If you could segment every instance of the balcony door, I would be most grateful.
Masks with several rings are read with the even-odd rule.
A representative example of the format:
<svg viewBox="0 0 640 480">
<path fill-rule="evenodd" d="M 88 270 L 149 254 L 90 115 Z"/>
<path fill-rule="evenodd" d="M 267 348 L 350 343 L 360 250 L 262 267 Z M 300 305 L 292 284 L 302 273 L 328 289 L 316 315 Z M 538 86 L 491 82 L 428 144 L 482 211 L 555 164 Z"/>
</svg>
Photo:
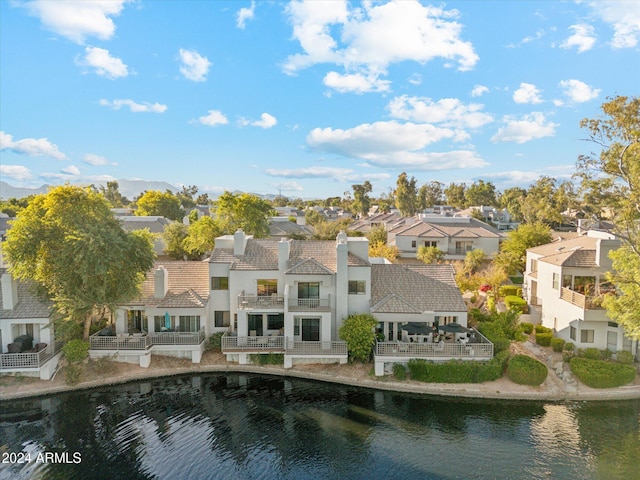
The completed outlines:
<svg viewBox="0 0 640 480">
<path fill-rule="evenodd" d="M 302 341 L 320 341 L 320 318 L 302 318 Z"/>
<path fill-rule="evenodd" d="M 248 331 L 250 336 L 263 336 L 263 314 L 248 314 Z M 252 335 L 252 332 L 255 332 L 255 335 Z"/>
<path fill-rule="evenodd" d="M 317 308 L 319 304 L 319 298 L 320 282 L 298 282 L 298 306 L 312 307 Z"/>
</svg>

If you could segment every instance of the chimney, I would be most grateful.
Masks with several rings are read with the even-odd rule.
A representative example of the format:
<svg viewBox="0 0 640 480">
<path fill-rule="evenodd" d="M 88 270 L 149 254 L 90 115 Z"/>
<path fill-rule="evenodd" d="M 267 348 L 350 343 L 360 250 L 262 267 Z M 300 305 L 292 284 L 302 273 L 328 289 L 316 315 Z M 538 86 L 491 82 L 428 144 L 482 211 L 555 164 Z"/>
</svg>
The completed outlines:
<svg viewBox="0 0 640 480">
<path fill-rule="evenodd" d="M 282 273 L 287 269 L 288 261 L 290 256 L 291 242 L 283 238 L 278 244 L 278 270 Z"/>
<path fill-rule="evenodd" d="M 168 290 L 168 272 L 165 267 L 161 265 L 155 270 L 154 275 L 154 298 L 164 298 Z"/>
<path fill-rule="evenodd" d="M 234 235 L 234 255 L 237 256 L 244 255 L 244 252 L 246 244 L 246 236 L 242 229 L 239 228 Z"/>
<path fill-rule="evenodd" d="M 10 274 L 6 272 L 2 275 L 1 280 L 2 298 L 3 302 L 2 309 L 13 310 L 18 302 L 17 288 L 17 284 Z"/>
</svg>

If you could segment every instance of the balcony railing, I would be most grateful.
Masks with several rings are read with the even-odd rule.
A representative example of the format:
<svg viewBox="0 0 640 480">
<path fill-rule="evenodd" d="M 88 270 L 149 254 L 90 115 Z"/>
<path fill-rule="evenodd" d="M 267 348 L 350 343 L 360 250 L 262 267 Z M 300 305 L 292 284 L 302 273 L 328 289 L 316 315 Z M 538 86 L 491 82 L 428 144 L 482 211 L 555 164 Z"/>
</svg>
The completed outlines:
<svg viewBox="0 0 640 480">
<path fill-rule="evenodd" d="M 347 355 L 347 344 L 343 341 L 297 341 L 287 340 L 285 353 L 289 355 L 308 355 L 312 356 L 333 355 Z"/>
<path fill-rule="evenodd" d="M 238 309 L 276 309 L 280 310 L 284 309 L 284 296 L 273 295 L 271 296 L 261 296 L 239 295 L 238 298 Z"/>
<path fill-rule="evenodd" d="M 205 333 L 203 329 L 198 332 L 162 332 L 151 334 L 151 345 L 198 345 L 205 340 Z"/>
<path fill-rule="evenodd" d="M 62 347 L 63 343 L 62 341 L 56 341 L 53 345 L 49 345 L 44 349 L 37 352 L 9 353 L 0 355 L 0 369 L 40 368 L 45 363 L 58 353 Z"/>
<path fill-rule="evenodd" d="M 284 351 L 284 336 L 258 336 L 240 337 L 233 335 L 223 334 L 221 346 L 223 352 L 227 351 Z"/>
<path fill-rule="evenodd" d="M 143 334 L 120 334 L 113 336 L 102 336 L 95 334 L 90 337 L 90 350 L 141 351 L 145 351 L 155 345 L 198 345 L 205 340 L 205 333 L 203 329 L 198 332 L 161 332 L 147 335 Z"/>
<path fill-rule="evenodd" d="M 561 298 L 566 301 L 571 303 L 583 309 L 588 310 L 593 310 L 602 309 L 602 296 L 586 296 L 572 290 L 568 288 L 563 287 L 561 290 Z"/>
<path fill-rule="evenodd" d="M 301 298 L 289 299 L 289 311 L 330 311 L 330 298 L 329 297 L 325 298 Z"/>
<path fill-rule="evenodd" d="M 409 357 L 412 358 L 438 358 L 442 357 L 455 358 L 493 358 L 493 344 L 485 337 L 478 332 L 474 332 L 478 341 L 471 343 L 418 343 L 396 342 L 376 342 L 375 355 L 378 356 Z"/>
</svg>

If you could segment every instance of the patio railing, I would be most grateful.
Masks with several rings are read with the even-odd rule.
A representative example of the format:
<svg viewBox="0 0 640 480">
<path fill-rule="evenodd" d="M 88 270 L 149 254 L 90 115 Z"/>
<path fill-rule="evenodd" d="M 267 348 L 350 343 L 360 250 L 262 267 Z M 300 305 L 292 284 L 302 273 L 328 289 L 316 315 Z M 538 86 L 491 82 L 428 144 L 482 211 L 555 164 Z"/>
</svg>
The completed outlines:
<svg viewBox="0 0 640 480">
<path fill-rule="evenodd" d="M 257 336 L 241 337 L 224 334 L 222 338 L 221 348 L 223 352 L 235 350 L 242 351 L 265 351 L 284 350 L 284 336 Z"/>
<path fill-rule="evenodd" d="M 222 338 L 221 346 L 223 352 L 243 351 L 258 352 L 269 352 L 278 351 L 290 355 L 308 355 L 312 356 L 325 355 L 347 355 L 347 346 L 345 341 L 300 341 L 286 340 L 284 336 L 257 336 L 241 337 L 225 334 Z"/>
<path fill-rule="evenodd" d="M 56 341 L 53 345 L 49 345 L 44 349 L 37 352 L 9 353 L 0 355 L 0 369 L 36 368 L 40 368 L 45 363 L 58 353 L 62 347 L 63 343 L 62 341 Z"/>
<path fill-rule="evenodd" d="M 131 335 L 127 334 L 120 334 L 113 336 L 102 336 L 95 334 L 90 337 L 90 350 L 113 350 L 144 351 L 150 348 L 154 345 L 198 345 L 205 340 L 205 334 L 203 329 L 198 332 L 162 332 L 144 335 L 136 334 Z"/>
<path fill-rule="evenodd" d="M 205 333 L 203 329 L 198 332 L 162 332 L 151 334 L 151 345 L 198 345 L 205 340 Z"/>
<path fill-rule="evenodd" d="M 286 345 L 286 354 L 293 355 L 347 355 L 347 344 L 343 341 L 297 341 L 287 340 Z"/>
<path fill-rule="evenodd" d="M 299 298 L 289 299 L 289 311 L 330 311 L 330 298 L 329 297 L 325 298 Z"/>
<path fill-rule="evenodd" d="M 240 295 L 238 297 L 238 308 L 243 309 L 284 309 L 284 296 L 272 295 L 274 296 L 262 296 Z"/>
<path fill-rule="evenodd" d="M 493 344 L 485 337 L 475 330 L 477 341 L 472 343 L 420 343 L 398 342 L 376 342 L 375 351 L 376 356 L 410 357 L 415 358 L 438 358 L 443 357 L 466 358 L 470 357 L 479 358 L 493 358 Z"/>
</svg>

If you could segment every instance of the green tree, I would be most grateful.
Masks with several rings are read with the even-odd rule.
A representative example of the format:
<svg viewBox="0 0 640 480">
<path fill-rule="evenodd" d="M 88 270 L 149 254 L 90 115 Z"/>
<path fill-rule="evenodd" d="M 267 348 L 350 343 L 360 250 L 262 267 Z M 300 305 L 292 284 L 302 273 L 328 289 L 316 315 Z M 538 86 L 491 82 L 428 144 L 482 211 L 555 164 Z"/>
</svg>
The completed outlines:
<svg viewBox="0 0 640 480">
<path fill-rule="evenodd" d="M 189 258 L 200 259 L 205 255 L 211 253 L 215 247 L 215 238 L 221 235 L 221 229 L 215 220 L 208 216 L 203 216 L 202 218 L 193 223 L 188 226 L 187 235 L 183 240 L 182 244 L 185 251 Z"/>
<path fill-rule="evenodd" d="M 8 234 L 3 250 L 10 265 L 10 273 L 19 280 L 35 282 L 40 288 L 41 293 L 53 301 L 55 310 L 60 317 L 83 324 L 83 338 L 88 339 L 93 316 L 101 317 L 113 311 L 117 303 L 131 300 L 137 293 L 146 273 L 153 265 L 154 255 L 150 235 L 147 231 L 125 232 L 112 213 L 109 204 L 102 195 L 92 190 L 66 185 L 53 188 L 46 194 L 36 196 L 27 208 L 20 213 Z"/>
<path fill-rule="evenodd" d="M 430 246 L 420 246 L 417 251 L 417 258 L 427 264 L 441 263 L 445 256 L 445 252 L 436 247 Z"/>
<path fill-rule="evenodd" d="M 495 263 L 503 268 L 510 275 L 525 271 L 526 249 L 552 242 L 552 233 L 550 227 L 542 223 L 534 223 L 532 224 L 521 224 L 517 229 L 507 233 L 508 238 L 502 243 L 500 251 L 494 260 Z"/>
<path fill-rule="evenodd" d="M 127 205 L 131 202 L 119 192 L 119 182 L 115 181 L 108 181 L 106 186 L 100 186 L 100 191 L 104 196 L 113 208 L 120 208 Z"/>
<path fill-rule="evenodd" d="M 181 191 L 176 194 L 176 196 L 179 200 L 181 205 L 184 210 L 190 210 L 196 206 L 196 202 L 194 199 L 198 192 L 198 187 L 194 185 L 190 186 L 183 186 Z"/>
<path fill-rule="evenodd" d="M 478 180 L 466 189 L 464 193 L 464 201 L 466 207 L 475 206 L 493 206 L 497 205 L 496 192 L 495 186 L 490 182 L 485 182 L 482 180 Z"/>
<path fill-rule="evenodd" d="M 421 186 L 418 193 L 418 201 L 420 210 L 430 207 L 443 204 L 444 200 L 443 187 L 445 186 L 440 182 L 436 181 L 432 181 Z"/>
<path fill-rule="evenodd" d="M 369 244 L 369 257 L 378 258 L 385 258 L 391 262 L 395 262 L 399 254 L 399 249 L 395 246 L 390 246 L 385 243 L 379 242 L 374 242 Z"/>
<path fill-rule="evenodd" d="M 380 213 L 387 213 L 391 211 L 395 204 L 395 199 L 393 190 L 391 190 L 387 193 L 384 193 L 380 195 L 376 201 Z"/>
<path fill-rule="evenodd" d="M 382 243 L 386 245 L 387 241 L 387 233 L 386 228 L 382 225 L 377 225 L 368 232 L 366 236 L 371 244 L 376 243 Z"/>
<path fill-rule="evenodd" d="M 0 201 L 0 212 L 7 214 L 10 217 L 16 217 L 19 212 L 28 206 L 29 202 L 33 196 L 21 198 L 11 198 L 5 201 Z"/>
<path fill-rule="evenodd" d="M 449 186 L 444 189 L 444 194 L 446 198 L 447 204 L 453 206 L 457 208 L 464 208 L 465 204 L 465 196 L 466 186 L 463 182 L 462 184 L 450 183 Z"/>
<path fill-rule="evenodd" d="M 562 222 L 561 209 L 557 203 L 557 193 L 556 180 L 547 176 L 542 176 L 529 188 L 521 206 L 521 210 L 524 221 L 528 223 L 543 223 L 549 225 L 557 224 Z"/>
<path fill-rule="evenodd" d="M 165 244 L 164 253 L 174 260 L 183 260 L 189 257 L 184 247 L 184 241 L 188 234 L 188 227 L 180 222 L 173 222 L 166 226 L 162 235 Z"/>
<path fill-rule="evenodd" d="M 346 342 L 349 355 L 352 361 L 366 362 L 371 354 L 375 336 L 375 328 L 378 323 L 377 319 L 369 314 L 354 314 L 346 318 L 339 330 L 339 336 Z"/>
<path fill-rule="evenodd" d="M 184 215 L 184 210 L 182 209 L 180 199 L 175 195 L 169 191 L 163 192 L 154 190 L 144 192 L 136 201 L 136 215 L 141 216 L 162 216 L 170 220 L 181 221 Z"/>
<path fill-rule="evenodd" d="M 501 208 L 506 209 L 514 220 L 519 221 L 523 220 L 522 211 L 522 205 L 527 194 L 526 190 L 519 187 L 513 187 L 503 191 L 499 198 L 499 203 Z"/>
<path fill-rule="evenodd" d="M 640 339 L 640 297 L 639 293 L 640 277 L 640 97 L 630 97 L 619 96 L 608 100 L 602 107 L 604 116 L 592 119 L 586 118 L 581 121 L 580 126 L 587 131 L 589 141 L 598 146 L 601 150 L 596 153 L 580 156 L 577 165 L 577 176 L 592 189 L 600 189 L 599 196 L 607 201 L 607 207 L 612 213 L 611 219 L 614 225 L 614 231 L 623 243 L 622 248 L 610 254 L 613 261 L 613 270 L 611 277 L 620 293 L 616 296 L 608 296 L 604 303 L 609 316 L 623 325 L 628 335 L 636 339 Z"/>
<path fill-rule="evenodd" d="M 226 190 L 215 202 L 215 212 L 217 222 L 224 234 L 232 234 L 240 228 L 247 234 L 252 235 L 257 238 L 265 238 L 269 236 L 269 217 L 272 212 L 271 205 L 266 201 L 254 195 L 244 193 L 236 195 Z"/>
<path fill-rule="evenodd" d="M 325 217 L 319 212 L 313 209 L 310 209 L 305 212 L 305 222 L 307 225 L 314 226 L 321 223 L 326 221 Z"/>
<path fill-rule="evenodd" d="M 366 181 L 362 184 L 356 184 L 352 185 L 353 193 L 354 200 L 351 206 L 353 212 L 363 217 L 367 217 L 370 207 L 371 203 L 371 199 L 368 195 L 372 190 L 372 184 L 368 181 Z"/>
<path fill-rule="evenodd" d="M 467 252 L 463 263 L 465 272 L 469 274 L 474 274 L 479 270 L 483 263 L 486 257 L 485 252 L 481 249 L 473 249 Z"/>
<path fill-rule="evenodd" d="M 403 171 L 399 176 L 396 183 L 395 198 L 395 203 L 396 207 L 400 212 L 402 216 L 414 216 L 417 212 L 417 193 L 416 179 L 412 176 L 410 180 Z"/>
</svg>

